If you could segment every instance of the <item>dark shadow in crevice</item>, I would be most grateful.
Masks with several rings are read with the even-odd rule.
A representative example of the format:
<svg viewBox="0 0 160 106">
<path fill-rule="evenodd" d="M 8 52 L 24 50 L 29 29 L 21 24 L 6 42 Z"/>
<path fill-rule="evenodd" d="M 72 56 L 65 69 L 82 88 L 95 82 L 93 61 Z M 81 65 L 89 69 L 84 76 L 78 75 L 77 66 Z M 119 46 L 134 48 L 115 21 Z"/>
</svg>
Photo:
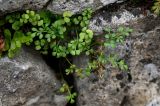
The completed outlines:
<svg viewBox="0 0 160 106">
<path fill-rule="evenodd" d="M 72 91 L 70 92 L 77 92 L 77 91 L 74 84 L 75 84 L 75 80 L 73 75 L 72 74 L 70 75 L 66 75 L 65 73 L 65 69 L 69 68 L 70 66 L 70 65 L 66 60 L 65 58 L 58 58 L 54 57 L 50 54 L 48 55 L 43 56 L 43 58 L 46 62 L 48 66 L 50 66 L 51 69 L 54 70 L 54 71 L 56 75 L 57 79 L 61 80 L 65 80 L 68 84 L 68 85 L 72 87 Z M 76 106 L 77 103 L 76 102 L 73 104 L 68 103 L 66 106 Z M 68 57 L 71 62 L 72 62 L 71 57 Z M 77 98 L 75 98 L 76 100 L 74 101 L 77 101 Z"/>
<path fill-rule="evenodd" d="M 53 0 L 48 0 L 48 2 L 44 5 L 42 9 L 46 9 L 47 8 L 49 4 L 51 4 Z"/>
<path fill-rule="evenodd" d="M 124 96 L 122 101 L 120 105 L 121 106 L 131 106 L 130 102 L 129 101 L 129 97 L 128 96 Z"/>
</svg>

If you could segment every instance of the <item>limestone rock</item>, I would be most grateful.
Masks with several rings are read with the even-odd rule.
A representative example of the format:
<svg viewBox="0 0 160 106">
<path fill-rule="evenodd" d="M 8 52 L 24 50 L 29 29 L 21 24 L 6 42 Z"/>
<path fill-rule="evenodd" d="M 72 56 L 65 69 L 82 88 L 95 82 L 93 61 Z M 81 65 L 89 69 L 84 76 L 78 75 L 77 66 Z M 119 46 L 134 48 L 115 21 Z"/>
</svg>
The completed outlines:
<svg viewBox="0 0 160 106">
<path fill-rule="evenodd" d="M 104 28 L 106 27 L 115 28 L 120 25 L 129 25 L 130 20 L 131 21 L 134 21 L 138 19 L 142 18 L 145 16 L 142 14 L 142 10 L 139 8 L 135 8 L 130 11 L 129 11 L 124 8 L 118 10 L 114 10 L 113 12 L 110 10 L 104 10 L 98 11 L 96 15 L 95 14 L 93 18 L 92 16 L 92 20 L 91 20 L 89 25 L 90 29 L 91 29 L 98 35 L 102 33 Z"/>
<path fill-rule="evenodd" d="M 2 14 L 10 12 L 9 13 L 16 11 L 19 11 L 29 9 L 40 9 L 44 7 L 49 0 L 0 0 L 0 12 L 1 14 L 4 13 Z"/>
<path fill-rule="evenodd" d="M 98 14 L 97 19 L 103 17 L 103 19 L 97 28 L 105 27 L 104 22 L 108 23 L 108 26 L 115 28 L 119 25 L 126 25 L 132 28 L 134 31 L 126 40 L 124 45 L 118 45 L 117 50 L 112 50 L 116 53 L 119 53 L 120 58 L 125 59 L 129 67 L 129 72 L 124 72 L 117 69 L 112 68 L 106 64 L 106 69 L 104 73 L 104 77 L 102 79 L 98 78 L 96 73 L 92 73 L 92 75 L 87 78 L 81 79 L 75 78 L 75 84 L 77 84 L 77 89 L 79 93 L 77 101 L 77 106 L 159 106 L 160 90 L 159 92 L 160 86 L 160 67 L 159 69 L 160 63 L 160 43 L 159 45 L 160 40 L 159 36 L 160 32 L 160 23 L 159 18 L 151 14 L 144 16 L 141 14 L 135 16 L 132 12 L 123 10 L 121 14 L 121 10 L 117 12 L 110 13 L 110 18 L 104 18 L 105 14 L 101 15 Z M 74 59 L 74 63 L 81 67 L 85 67 L 88 61 L 88 57 L 82 56 Z M 116 20 L 122 20 L 120 21 L 113 21 L 114 16 L 118 16 Z M 99 21 L 93 18 L 96 22 L 95 23 L 96 27 Z M 129 21 L 126 17 L 131 16 Z M 123 16 L 124 12 L 128 14 Z M 116 13 L 120 13 L 120 15 L 116 15 Z M 99 31 L 93 30 L 97 33 Z M 103 32 L 100 29 L 99 32 Z M 106 54 L 107 56 L 107 51 Z"/>
<path fill-rule="evenodd" d="M 86 8 L 92 8 L 94 11 L 102 7 L 112 3 L 118 2 L 122 2 L 122 0 L 53 0 L 48 6 L 48 10 L 52 11 L 54 13 L 61 14 L 65 11 L 72 11 L 74 13 L 78 13 L 85 9 Z"/>
<path fill-rule="evenodd" d="M 19 11 L 29 9 L 34 9 L 38 10 L 39 9 L 46 8 L 52 12 L 57 14 L 61 14 L 65 11 L 72 11 L 74 13 L 79 13 L 86 8 L 92 8 L 94 11 L 99 9 L 109 4 L 114 3 L 119 3 L 124 1 L 122 0 L 51 0 L 53 1 L 47 0 L 0 0 L 0 9 L 1 15 L 5 13 L 10 13 L 15 11 Z"/>
<path fill-rule="evenodd" d="M 20 53 L 12 59 L 7 58 L 9 57 L 4 57 L 0 59 L 0 106 L 65 106 L 66 104 L 65 95 L 59 94 L 58 90 L 61 85 L 60 81 L 55 77 L 54 71 L 50 69 L 38 53 L 31 49 L 25 48 L 23 48 Z"/>
</svg>

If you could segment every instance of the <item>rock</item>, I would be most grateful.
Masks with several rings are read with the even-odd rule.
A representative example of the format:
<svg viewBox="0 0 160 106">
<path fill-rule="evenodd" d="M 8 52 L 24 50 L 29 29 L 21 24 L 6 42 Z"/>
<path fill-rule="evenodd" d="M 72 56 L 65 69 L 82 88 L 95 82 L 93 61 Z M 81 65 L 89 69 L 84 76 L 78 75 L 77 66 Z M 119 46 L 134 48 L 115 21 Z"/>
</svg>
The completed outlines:
<svg viewBox="0 0 160 106">
<path fill-rule="evenodd" d="M 74 13 L 79 13 L 86 8 L 92 8 L 94 11 L 99 9 L 109 4 L 115 3 L 119 3 L 124 1 L 122 0 L 51 0 L 53 1 L 49 0 L 0 0 L 0 9 L 1 15 L 6 13 L 10 13 L 16 11 L 27 10 L 25 9 L 38 10 L 43 8 L 47 9 L 46 8 L 52 12 L 57 14 L 61 14 L 65 11 L 72 11 Z"/>
<path fill-rule="evenodd" d="M 108 10 L 109 11 L 105 10 L 102 10 L 96 13 L 98 14 L 94 15 L 95 16 L 91 18 L 93 19 L 91 20 L 89 25 L 90 29 L 91 29 L 98 35 L 102 33 L 104 28 L 108 27 L 115 28 L 120 25 L 128 25 L 130 21 L 133 21 L 144 17 L 143 13 L 142 15 L 142 10 L 139 8 L 135 8 L 130 11 L 129 11 L 124 8 L 118 10 L 114 10 L 114 12 L 112 12 Z M 136 10 L 136 14 L 135 12 Z"/>
<path fill-rule="evenodd" d="M 160 74 L 159 70 L 160 62 L 160 46 L 159 44 L 160 40 L 159 36 L 160 32 L 160 24 L 159 17 L 155 17 L 154 15 L 150 14 L 143 16 L 140 11 L 140 15 L 135 15 L 132 11 L 130 12 L 126 10 L 120 10 L 116 12 L 110 13 L 109 18 L 105 18 L 106 12 L 104 14 L 98 13 L 98 15 L 94 17 L 90 25 L 93 30 L 98 33 L 102 33 L 101 27 L 102 28 L 107 25 L 114 29 L 119 25 L 125 25 L 131 27 L 134 31 L 126 40 L 124 45 L 118 45 L 116 50 L 112 50 L 116 53 L 122 58 L 125 59 L 129 67 L 129 72 L 124 72 L 117 69 L 112 68 L 106 64 L 106 69 L 104 73 L 104 77 L 102 79 L 98 78 L 97 73 L 92 73 L 92 75 L 86 78 L 82 79 L 75 78 L 75 83 L 77 90 L 79 93 L 77 100 L 77 105 L 80 106 L 160 106 L 159 104 L 160 90 L 159 92 L 160 86 Z M 79 57 L 74 59 L 74 63 L 81 67 L 85 67 L 88 61 L 89 57 L 88 58 L 84 56 Z M 116 20 L 120 21 L 113 21 L 115 16 L 117 16 Z M 127 15 L 122 15 L 124 11 Z M 102 18 L 102 21 L 97 20 Z M 131 17 L 128 19 L 124 17 Z M 106 56 L 107 54 L 109 52 L 106 52 Z M 92 23 L 95 21 L 95 24 Z M 98 32 L 96 29 L 97 26 Z"/>
<path fill-rule="evenodd" d="M 125 96 L 125 93 L 123 93 L 123 86 L 128 83 L 127 78 L 125 79 L 122 74 L 118 76 L 119 75 L 115 76 L 108 76 L 108 79 L 107 76 L 109 72 L 107 72 L 105 73 L 106 77 L 103 79 L 99 79 L 97 74 L 96 73 L 92 73 L 91 76 L 87 77 L 83 79 L 80 79 L 75 77 L 75 83 L 78 93 L 77 106 L 118 106 L 122 103 L 119 101 L 122 101 L 124 96 Z M 74 63 L 77 65 L 85 67 L 88 59 L 85 56 L 81 56 L 74 59 Z M 118 77 L 122 80 L 119 80 L 115 77 Z M 82 59 L 84 61 L 81 63 Z M 113 71 L 116 73 L 117 73 L 117 71 Z M 78 63 L 78 64 L 75 63 L 79 62 Z"/>
<path fill-rule="evenodd" d="M 29 9 L 37 9 L 35 10 L 40 9 L 42 9 L 46 4 L 49 0 L 0 0 L 0 13 L 4 13 L 2 14 L 10 12 L 9 13 L 16 11 L 19 11 Z"/>
<path fill-rule="evenodd" d="M 86 8 L 92 8 L 94 11 L 100 9 L 102 7 L 112 3 L 118 2 L 122 2 L 122 0 L 56 0 L 56 1 L 54 0 L 49 4 L 47 9 L 53 12 L 54 13 L 61 14 L 65 11 L 72 11 L 74 13 L 78 13 L 83 11 L 81 10 L 84 10 Z"/>
<path fill-rule="evenodd" d="M 160 106 L 160 97 L 155 97 L 150 103 L 145 106 Z"/>
<path fill-rule="evenodd" d="M 24 47 L 19 54 L 12 59 L 7 58 L 9 57 L 4 57 L 0 59 L 0 106 L 65 106 L 67 102 L 66 103 L 65 95 L 63 94 L 59 94 L 59 89 L 61 85 L 61 81 L 57 79 L 54 73 L 44 61 L 38 53 L 31 49 Z"/>
<path fill-rule="evenodd" d="M 146 80 L 151 81 L 157 78 L 158 78 L 159 75 L 158 70 L 156 65 L 152 63 L 144 65 L 144 70 L 142 70 L 143 74 L 142 78 L 143 76 Z"/>
<path fill-rule="evenodd" d="M 146 104 L 149 104 L 151 100 L 156 98 L 159 94 L 159 91 L 156 89 L 159 89 L 159 86 L 156 84 L 148 82 L 149 83 L 145 82 L 147 83 L 140 81 L 138 82 L 137 80 L 136 84 L 131 84 L 129 89 L 127 90 L 129 91 L 123 91 L 126 92 L 125 97 L 123 99 L 123 101 L 122 101 L 120 106 L 146 106 Z M 151 104 L 150 106 L 152 106 Z"/>
</svg>

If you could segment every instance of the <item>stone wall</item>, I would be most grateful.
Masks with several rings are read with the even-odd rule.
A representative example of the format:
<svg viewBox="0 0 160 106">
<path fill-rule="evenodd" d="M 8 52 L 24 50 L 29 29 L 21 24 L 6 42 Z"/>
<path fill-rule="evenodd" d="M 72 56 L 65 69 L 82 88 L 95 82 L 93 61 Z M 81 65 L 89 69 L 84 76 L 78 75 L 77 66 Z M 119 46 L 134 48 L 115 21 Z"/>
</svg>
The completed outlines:
<svg viewBox="0 0 160 106">
<path fill-rule="evenodd" d="M 119 54 L 120 58 L 124 58 L 129 66 L 129 72 L 123 72 L 119 70 L 112 69 L 112 68 L 106 65 L 106 68 L 103 79 L 99 79 L 95 73 L 92 73 L 91 76 L 83 79 L 79 79 L 75 77 L 75 83 L 74 85 L 78 92 L 78 95 L 76 103 L 77 106 L 160 106 L 160 90 L 160 44 L 159 46 L 160 39 L 159 35 L 160 33 L 160 18 L 152 14 L 147 10 L 145 16 L 141 8 L 126 8 L 125 5 L 119 5 L 119 9 L 112 11 L 112 4 L 114 7 L 115 3 L 121 3 L 123 0 L 0 0 L 0 11 L 1 15 L 12 12 L 17 11 L 28 9 L 36 9 L 34 10 L 46 9 L 51 11 L 57 14 L 61 14 L 68 9 L 74 13 L 79 13 L 83 10 L 88 7 L 92 8 L 96 12 L 90 23 L 89 27 L 95 32 L 96 36 L 102 33 L 103 28 L 106 27 L 116 28 L 120 25 L 128 26 L 134 30 L 130 36 L 126 40 L 124 45 L 118 45 L 114 52 Z M 58 79 L 53 69 L 49 67 L 38 53 L 31 49 L 24 47 L 21 51 L 19 55 L 12 59 L 4 57 L 0 59 L 0 106 L 66 106 L 67 103 L 65 98 L 65 94 L 60 94 L 58 90 L 61 85 L 62 81 Z M 88 57 L 84 56 L 78 56 L 72 61 L 80 67 L 85 67 L 88 61 Z M 99 10 L 101 8 L 112 3 L 108 10 L 106 8 Z"/>
<path fill-rule="evenodd" d="M 62 14 L 63 12 L 68 10 L 74 12 L 72 13 L 77 13 L 82 11 L 83 10 L 88 7 L 94 9 L 92 10 L 96 10 L 100 8 L 109 4 L 117 2 L 119 3 L 119 0 L 0 0 L 0 11 L 1 13 L 5 13 L 17 11 L 29 9 L 33 9 L 37 10 L 42 9 L 47 9 L 53 12 L 54 13 L 58 14 Z"/>
</svg>

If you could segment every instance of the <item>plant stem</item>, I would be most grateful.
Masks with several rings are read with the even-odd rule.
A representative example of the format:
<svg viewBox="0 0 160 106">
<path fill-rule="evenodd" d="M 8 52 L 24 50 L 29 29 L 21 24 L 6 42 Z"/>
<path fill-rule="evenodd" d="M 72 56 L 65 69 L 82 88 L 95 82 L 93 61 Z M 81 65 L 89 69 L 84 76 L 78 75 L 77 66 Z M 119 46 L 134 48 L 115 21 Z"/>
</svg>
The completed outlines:
<svg viewBox="0 0 160 106">
<path fill-rule="evenodd" d="M 68 60 L 69 59 L 65 57 L 65 58 L 70 65 L 72 65 L 72 63 Z"/>
</svg>

